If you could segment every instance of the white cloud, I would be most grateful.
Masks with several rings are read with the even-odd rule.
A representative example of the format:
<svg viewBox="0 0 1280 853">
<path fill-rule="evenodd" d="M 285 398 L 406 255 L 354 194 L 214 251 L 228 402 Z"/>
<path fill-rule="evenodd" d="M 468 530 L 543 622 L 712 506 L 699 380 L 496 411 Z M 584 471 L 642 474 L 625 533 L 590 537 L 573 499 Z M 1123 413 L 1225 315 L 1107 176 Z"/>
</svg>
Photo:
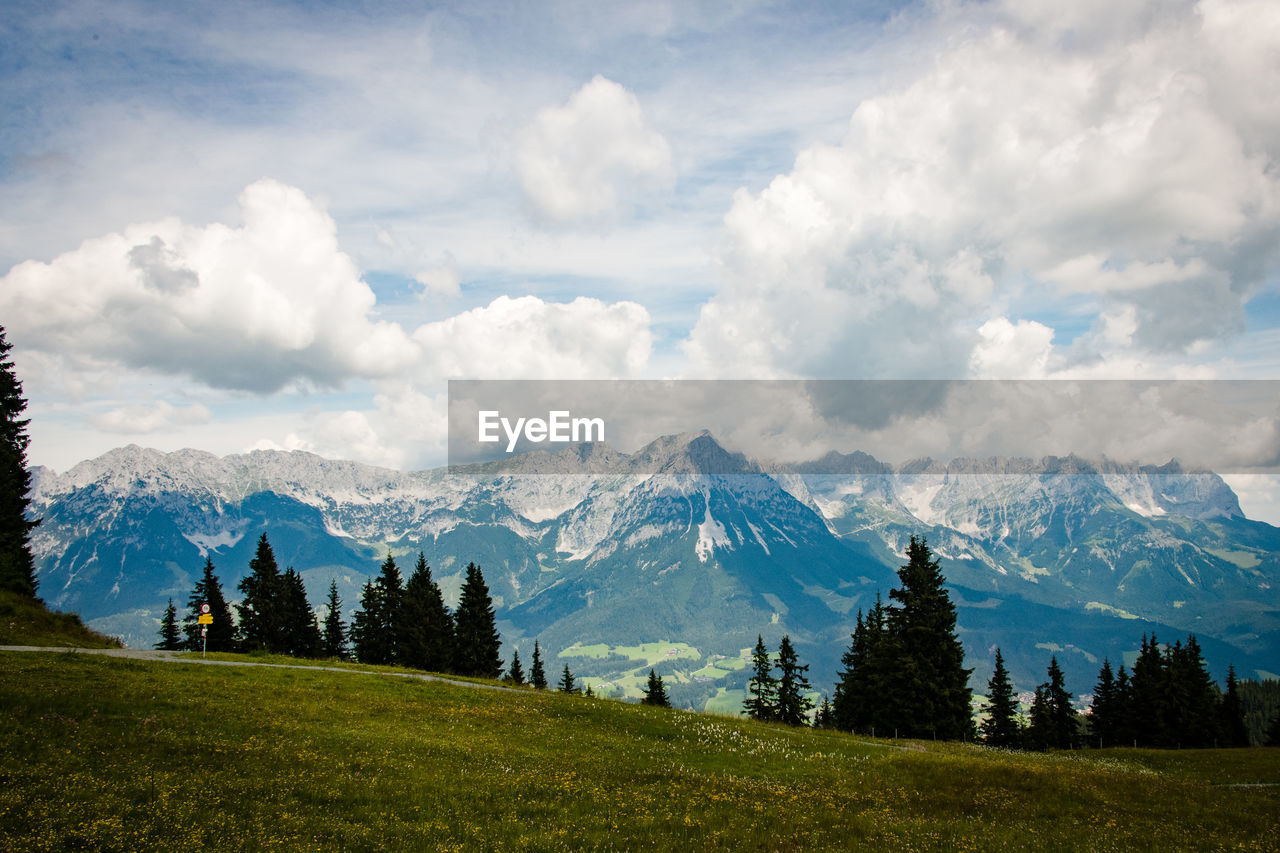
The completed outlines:
<svg viewBox="0 0 1280 853">
<path fill-rule="evenodd" d="M 564 106 L 544 108 L 516 136 L 515 166 L 526 199 L 540 218 L 557 225 L 612 221 L 627 211 L 636 201 L 653 192 L 671 188 L 675 177 L 670 147 L 664 137 L 650 127 L 636 97 L 620 85 L 598 75 L 576 92 Z"/>
<path fill-rule="evenodd" d="M 415 280 L 424 287 L 422 295 L 446 298 L 457 298 L 460 294 L 460 277 L 455 265 L 450 263 L 431 267 L 420 272 L 415 276 Z"/>
<path fill-rule="evenodd" d="M 211 414 L 208 408 L 198 403 L 180 407 L 176 407 L 164 400 L 157 400 L 150 404 L 131 405 L 112 409 L 106 412 L 90 416 L 89 420 L 92 425 L 103 431 L 120 434 L 147 434 L 171 430 L 176 427 L 205 424 L 211 420 Z"/>
<path fill-rule="evenodd" d="M 1045 377 L 1051 351 L 1054 330 L 1036 321 L 1010 322 L 1006 317 L 996 317 L 983 324 L 978 330 L 981 339 L 971 352 L 969 373 L 977 378 L 1002 379 L 1033 379 Z"/>
<path fill-rule="evenodd" d="M 267 393 L 298 382 L 331 388 L 352 377 L 377 377 L 402 369 L 415 359 L 416 349 L 397 325 L 371 319 L 375 298 L 348 256 L 339 249 L 333 220 L 299 190 L 268 179 L 251 184 L 239 197 L 242 225 L 191 226 L 174 219 L 130 226 L 122 232 L 92 239 L 47 263 L 28 261 L 15 266 L 0 282 L 0 311 L 8 318 L 10 333 L 26 348 L 73 359 L 80 358 L 189 376 L 214 387 Z"/>
<path fill-rule="evenodd" d="M 725 220 L 722 288 L 703 309 L 685 348 L 699 374 L 923 376 L 992 369 L 993 347 L 1040 350 L 1047 326 L 1017 319 L 1016 303 L 1034 297 L 1040 306 L 1075 297 L 1102 318 L 1093 334 L 1141 359 L 1173 358 L 1243 329 L 1243 304 L 1275 266 L 1280 225 L 1280 90 L 1255 84 L 1280 76 L 1280 7 L 1270 4 L 1135 2 L 1098 12 L 1055 3 L 958 8 L 951 41 L 929 71 L 902 89 L 865 100 L 855 109 L 842 144 L 810 146 L 761 193 L 738 192 Z M 1096 357 L 1082 344 L 1061 355 L 1086 363 Z"/>
<path fill-rule="evenodd" d="M 620 378 L 636 375 L 645 369 L 652 345 L 648 311 L 634 302 L 607 303 L 583 296 L 568 303 L 549 303 L 532 296 L 513 298 L 502 295 L 486 306 L 417 328 L 412 337 L 423 349 L 424 364 L 434 377 L 481 378 L 545 378 L 549 379 Z"/>
</svg>

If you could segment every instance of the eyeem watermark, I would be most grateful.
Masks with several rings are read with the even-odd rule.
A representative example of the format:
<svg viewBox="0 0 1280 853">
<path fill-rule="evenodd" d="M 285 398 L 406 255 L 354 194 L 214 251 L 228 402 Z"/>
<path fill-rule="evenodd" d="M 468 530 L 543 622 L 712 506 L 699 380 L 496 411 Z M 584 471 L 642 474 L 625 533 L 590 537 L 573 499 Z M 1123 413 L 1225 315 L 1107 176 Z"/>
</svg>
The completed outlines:
<svg viewBox="0 0 1280 853">
<path fill-rule="evenodd" d="M 521 436 L 531 443 L 547 442 L 552 443 L 604 442 L 604 423 L 602 418 L 574 418 L 568 410 L 548 411 L 548 418 L 517 418 L 514 424 L 497 410 L 478 411 L 478 441 L 482 443 L 496 443 L 500 441 L 499 428 L 505 433 L 507 440 L 506 453 L 513 453 Z"/>
</svg>

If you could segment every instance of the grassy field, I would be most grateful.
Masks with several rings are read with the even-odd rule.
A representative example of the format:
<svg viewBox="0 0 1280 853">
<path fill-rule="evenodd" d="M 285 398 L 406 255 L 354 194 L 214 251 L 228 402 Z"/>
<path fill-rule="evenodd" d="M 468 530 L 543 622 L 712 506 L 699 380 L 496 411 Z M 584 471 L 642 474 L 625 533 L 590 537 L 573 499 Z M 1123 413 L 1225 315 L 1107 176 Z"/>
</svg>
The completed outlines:
<svg viewBox="0 0 1280 853">
<path fill-rule="evenodd" d="M 528 690 L 501 691 L 344 672 L 139 661 L 62 653 L 0 653 L 0 850 L 583 850 L 1085 849 L 1096 850 L 1280 849 L 1280 750 L 1152 752 L 1124 750 L 1042 755 L 1009 754 L 968 745 L 878 741 Z"/>
</svg>

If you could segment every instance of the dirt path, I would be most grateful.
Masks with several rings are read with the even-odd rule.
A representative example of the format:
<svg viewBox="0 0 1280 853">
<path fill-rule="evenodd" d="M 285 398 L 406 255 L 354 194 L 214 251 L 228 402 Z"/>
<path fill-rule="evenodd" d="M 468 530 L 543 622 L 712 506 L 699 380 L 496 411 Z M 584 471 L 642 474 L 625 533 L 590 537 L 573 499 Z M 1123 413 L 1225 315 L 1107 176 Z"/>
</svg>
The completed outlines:
<svg viewBox="0 0 1280 853">
<path fill-rule="evenodd" d="M 88 654 L 131 659 L 220 666 L 261 667 L 313 671 L 322 671 L 348 674 L 380 676 L 436 682 L 457 686 L 488 690 L 523 692 L 516 688 L 458 680 L 436 675 L 412 671 L 392 672 L 346 668 L 319 665 L 264 663 L 249 661 L 235 661 L 213 660 L 199 657 L 190 652 L 104 648 L 76 648 L 0 645 L 0 652 L 31 653 Z"/>
</svg>

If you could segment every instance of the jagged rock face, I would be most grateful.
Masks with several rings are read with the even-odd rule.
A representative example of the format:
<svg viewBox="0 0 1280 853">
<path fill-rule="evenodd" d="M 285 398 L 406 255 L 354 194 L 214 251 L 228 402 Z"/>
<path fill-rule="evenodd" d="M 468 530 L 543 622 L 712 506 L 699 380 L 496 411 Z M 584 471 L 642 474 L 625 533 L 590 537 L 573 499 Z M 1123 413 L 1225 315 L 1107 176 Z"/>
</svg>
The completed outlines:
<svg viewBox="0 0 1280 853">
<path fill-rule="evenodd" d="M 1250 654 L 1274 653 L 1279 646 L 1280 530 L 1243 518 L 1235 493 L 1215 474 L 1060 457 L 1042 459 L 920 460 L 895 468 L 862 453 L 834 454 L 805 465 L 779 466 L 728 452 L 706 433 L 664 437 L 629 456 L 595 444 L 463 468 L 404 473 L 295 452 L 260 451 L 222 458 L 191 450 L 166 454 L 130 446 L 78 465 L 64 474 L 36 470 L 32 511 L 44 520 L 33 537 L 43 598 L 139 645 L 149 645 L 167 598 L 183 604 L 207 555 L 212 557 L 232 598 L 259 532 L 267 531 L 281 563 L 301 571 L 317 604 L 334 578 L 349 609 L 357 605 L 360 587 L 388 550 L 411 559 L 421 549 L 450 596 L 467 561 L 482 564 L 508 640 L 537 635 L 552 644 L 676 639 L 734 653 L 766 626 L 800 639 L 832 669 L 856 612 L 891 587 L 909 536 L 925 534 L 961 595 L 961 614 L 978 626 L 1002 600 L 1006 623 L 1019 623 L 1012 601 L 1035 602 L 1074 626 L 1075 615 L 1124 613 L 1222 640 Z M 1001 630 L 992 622 L 982 642 Z"/>
</svg>

